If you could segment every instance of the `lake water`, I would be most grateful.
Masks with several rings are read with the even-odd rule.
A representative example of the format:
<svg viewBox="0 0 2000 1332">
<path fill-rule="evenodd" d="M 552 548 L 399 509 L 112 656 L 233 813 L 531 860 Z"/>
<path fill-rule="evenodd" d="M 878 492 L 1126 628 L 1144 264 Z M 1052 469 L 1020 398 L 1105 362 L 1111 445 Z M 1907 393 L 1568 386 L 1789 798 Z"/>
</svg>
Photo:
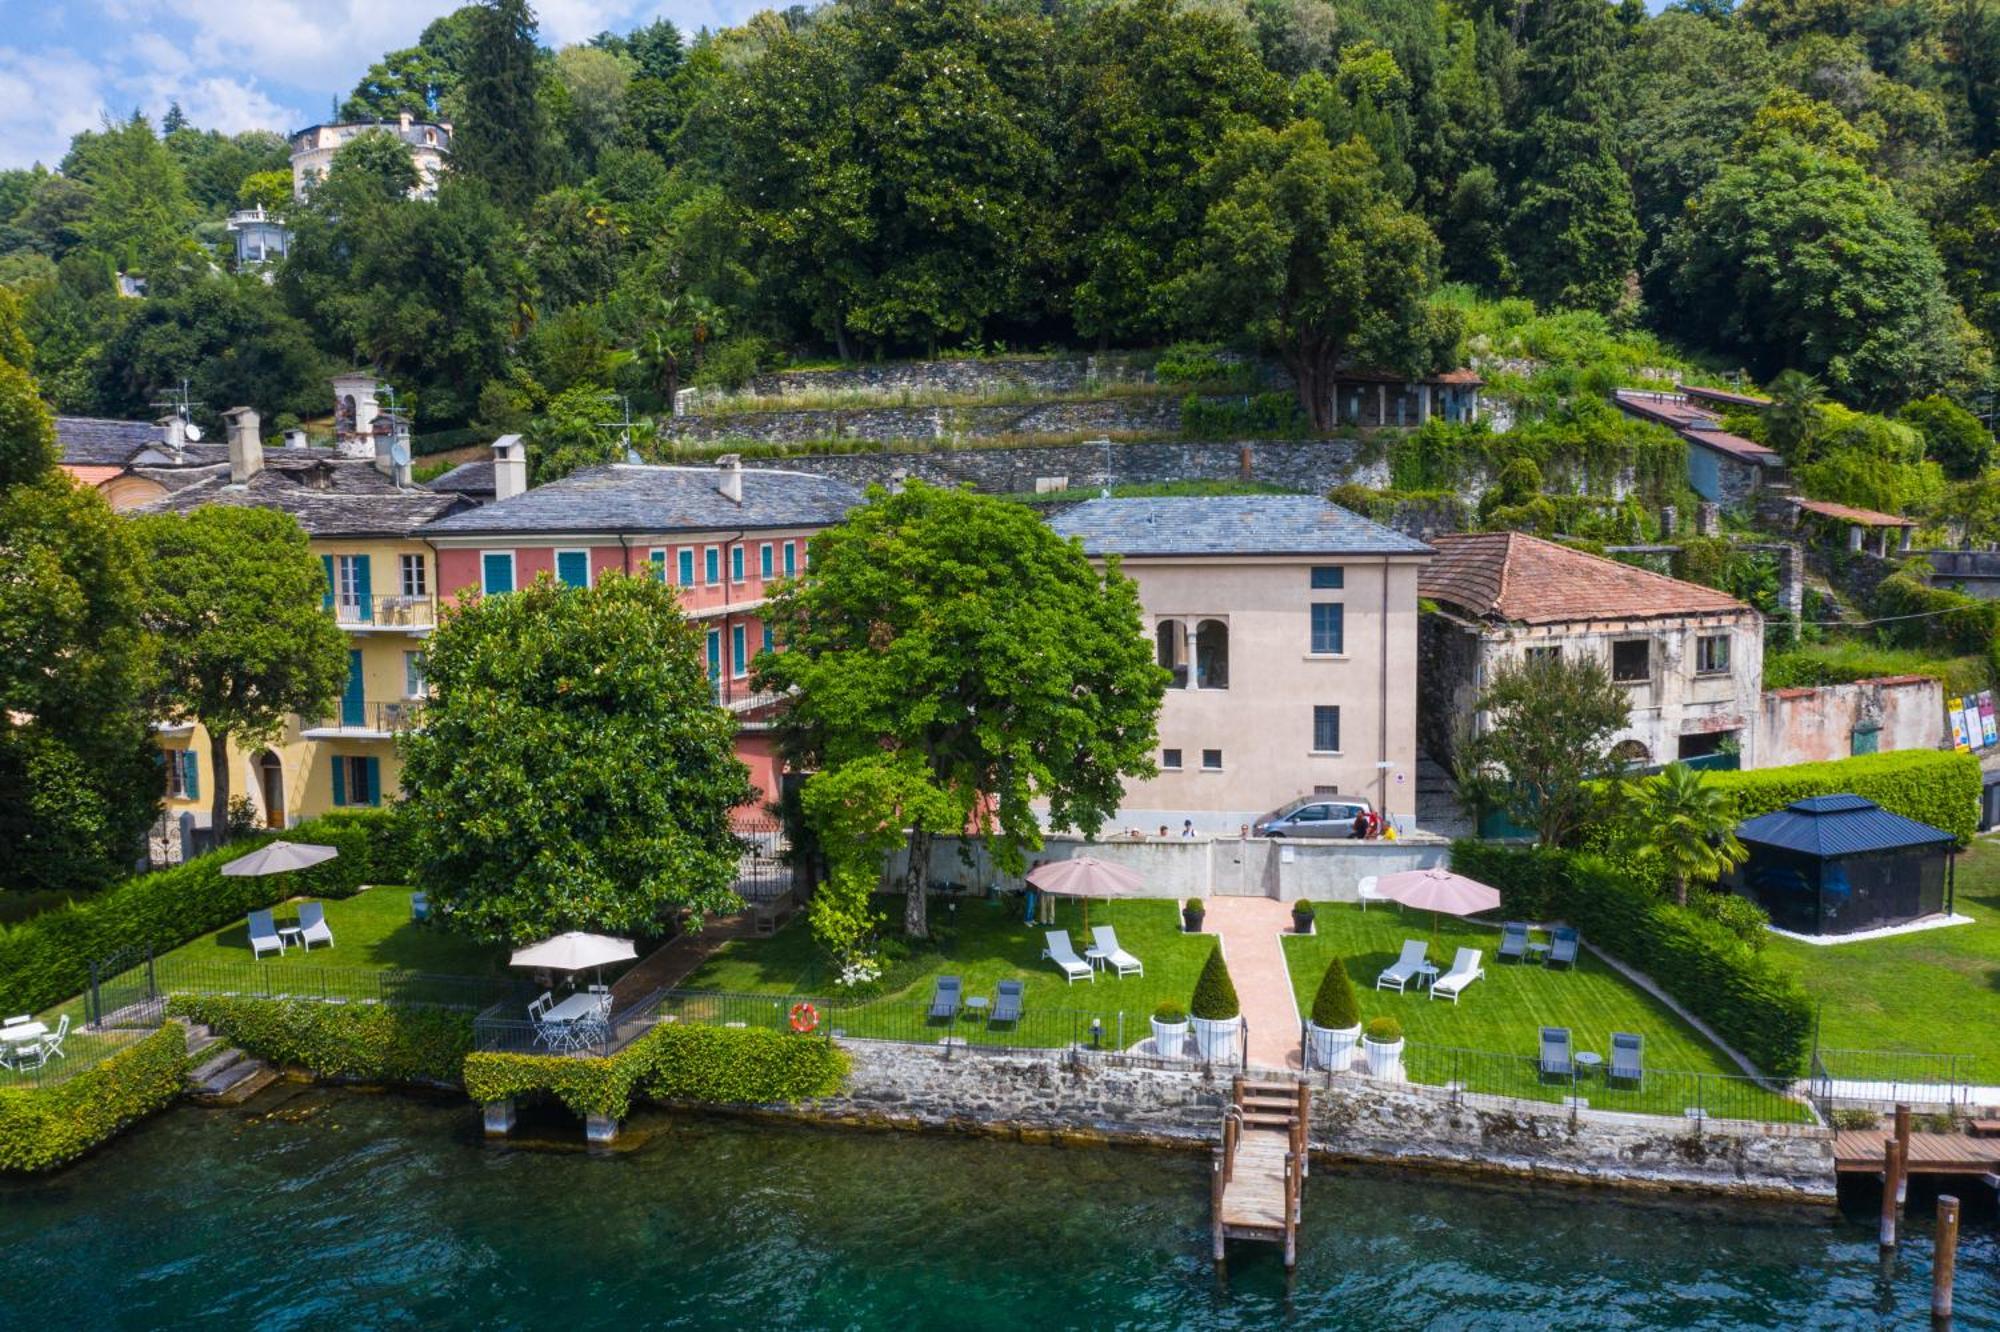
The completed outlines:
<svg viewBox="0 0 2000 1332">
<path fill-rule="evenodd" d="M 1289 1288 L 1272 1246 L 1233 1245 L 1226 1286 L 1206 1258 L 1206 1166 L 1189 1156 L 636 1116 L 627 1148 L 611 1153 L 484 1146 L 470 1106 L 317 1088 L 281 1088 L 240 1111 L 174 1109 L 50 1180 L 0 1183 L 0 1327 L 38 1329 L 207 1327 L 680 1328 L 1550 1328 L 1928 1327 L 1928 1227 L 1884 1273 L 1869 1218 L 1805 1209 L 1640 1200 L 1608 1193 L 1471 1183 L 1451 1176 L 1320 1169 L 1309 1182 L 1302 1262 Z M 2000 1254 L 1989 1204 L 1961 1241 L 1957 1328 L 2000 1328 Z"/>
</svg>

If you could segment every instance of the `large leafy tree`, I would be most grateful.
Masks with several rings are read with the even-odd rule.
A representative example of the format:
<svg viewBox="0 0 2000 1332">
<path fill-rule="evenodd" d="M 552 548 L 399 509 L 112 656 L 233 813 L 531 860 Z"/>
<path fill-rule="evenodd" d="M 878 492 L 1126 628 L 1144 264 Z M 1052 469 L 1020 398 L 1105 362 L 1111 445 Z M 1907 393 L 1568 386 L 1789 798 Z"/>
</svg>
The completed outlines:
<svg viewBox="0 0 2000 1332">
<path fill-rule="evenodd" d="M 1149 775 L 1164 681 L 1142 632 L 1136 588 L 1115 567 L 1102 573 L 1028 508 L 965 492 L 913 484 L 901 495 L 872 491 L 869 503 L 812 543 L 809 574 L 779 591 L 767 611 L 784 650 L 757 659 L 757 686 L 786 694 L 780 734 L 797 764 L 830 772 L 858 763 L 896 765 L 876 789 L 891 792 L 908 826 L 911 870 L 906 886 L 905 930 L 915 937 L 926 935 L 925 875 L 932 838 L 976 828 L 1001 866 L 1018 870 L 1042 834 L 1033 804 L 1045 801 L 1049 826 L 1094 832 L 1119 805 L 1125 777 Z M 931 787 L 929 795 L 910 790 L 912 772 Z"/>
<path fill-rule="evenodd" d="M 457 94 L 463 101 L 463 118 L 456 126 L 452 158 L 456 169 L 483 182 L 501 205 L 519 212 L 544 190 L 551 174 L 547 119 L 540 97 L 542 70 L 535 15 L 527 0 L 485 0 L 473 13 Z"/>
<path fill-rule="evenodd" d="M 135 521 L 146 577 L 146 620 L 161 642 L 158 708 L 162 720 L 200 722 L 208 733 L 213 770 L 212 825 L 218 840 L 227 840 L 231 788 L 228 744 L 274 739 L 294 715 L 316 716 L 329 707 L 348 675 L 347 639 L 323 608 L 326 589 L 321 560 L 311 552 L 306 534 L 288 513 L 213 503 L 188 512 L 145 515 Z"/>
<path fill-rule="evenodd" d="M 0 708 L 9 720 L 0 730 L 0 863 L 7 887 L 85 890 L 103 885 L 132 863 L 160 792 L 144 701 L 153 644 L 140 625 L 140 559 L 127 524 L 111 512 L 97 492 L 76 486 L 57 470 L 53 424 L 26 371 L 27 346 L 20 333 L 18 300 L 0 292 Z"/>
<path fill-rule="evenodd" d="M 1194 265 L 1179 279 L 1178 294 L 1186 327 L 1233 332 L 1277 354 L 1294 376 L 1300 401 L 1317 429 L 1333 424 L 1332 375 L 1347 361 L 1417 376 L 1456 358 L 1460 332 L 1455 314 L 1429 302 L 1438 278 L 1438 244 L 1421 218 L 1403 208 L 1384 187 L 1372 149 L 1358 138 L 1332 146 L 1317 121 L 1299 121 L 1281 130 L 1255 126 L 1231 131 L 1200 174 L 1208 202 Z"/>
<path fill-rule="evenodd" d="M 655 580 L 612 576 L 590 589 L 561 588 L 548 581 L 452 610 L 428 643 L 426 675 L 432 692 L 421 728 L 406 738 L 402 780 L 417 844 L 419 878 L 455 927 L 490 940 L 523 943 L 564 929 L 658 932 L 676 909 L 711 912 L 730 907 L 739 846 L 731 831 L 731 812 L 755 795 L 734 752 L 734 721 L 714 704 L 696 629 L 680 613 L 671 591 Z"/>
<path fill-rule="evenodd" d="M 84 187 L 87 202 L 79 230 L 82 245 L 120 269 L 143 274 L 156 283 L 166 283 L 201 259 L 191 234 L 194 210 L 181 166 L 141 115 L 77 137 L 63 164 L 64 176 Z"/>
<path fill-rule="evenodd" d="M 1602 661 L 1593 656 L 1532 657 L 1497 669 L 1474 704 L 1474 713 L 1486 717 L 1485 730 L 1458 736 L 1454 768 L 1460 797 L 1470 805 L 1502 807 L 1517 824 L 1534 827 L 1542 845 L 1569 845 L 1608 798 L 1593 785 L 1617 775 L 1619 767 L 1611 752 L 1611 740 L 1629 721 L 1629 702 L 1624 689 L 1612 682 Z"/>
</svg>

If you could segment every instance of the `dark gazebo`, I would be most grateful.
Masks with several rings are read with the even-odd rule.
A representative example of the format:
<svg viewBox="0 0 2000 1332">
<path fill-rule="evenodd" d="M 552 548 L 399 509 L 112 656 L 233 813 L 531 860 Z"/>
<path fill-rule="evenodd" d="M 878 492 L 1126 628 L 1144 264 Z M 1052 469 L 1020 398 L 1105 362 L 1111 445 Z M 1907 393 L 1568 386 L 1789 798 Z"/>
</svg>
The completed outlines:
<svg viewBox="0 0 2000 1332">
<path fill-rule="evenodd" d="M 1739 891 L 1765 908 L 1777 928 L 1801 934 L 1846 934 L 1892 926 L 1951 910 L 1956 839 L 1952 834 L 1885 810 L 1851 793 L 1801 799 L 1784 809 L 1745 821 L 1736 832 L 1750 855 L 1739 871 Z"/>
</svg>

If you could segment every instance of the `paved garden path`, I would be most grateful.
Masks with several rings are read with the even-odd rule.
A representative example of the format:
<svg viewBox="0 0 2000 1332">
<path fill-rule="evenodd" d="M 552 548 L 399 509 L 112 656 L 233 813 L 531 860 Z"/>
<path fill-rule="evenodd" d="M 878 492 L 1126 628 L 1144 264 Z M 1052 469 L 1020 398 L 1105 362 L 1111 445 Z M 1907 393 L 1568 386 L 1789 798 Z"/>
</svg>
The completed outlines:
<svg viewBox="0 0 2000 1332">
<path fill-rule="evenodd" d="M 1290 907 L 1268 898 L 1216 897 L 1206 899 L 1205 930 L 1220 936 L 1244 1017 L 1249 1025 L 1249 1056 L 1251 1064 L 1271 1068 L 1299 1067 L 1299 1016 L 1279 936 L 1291 926 Z"/>
</svg>

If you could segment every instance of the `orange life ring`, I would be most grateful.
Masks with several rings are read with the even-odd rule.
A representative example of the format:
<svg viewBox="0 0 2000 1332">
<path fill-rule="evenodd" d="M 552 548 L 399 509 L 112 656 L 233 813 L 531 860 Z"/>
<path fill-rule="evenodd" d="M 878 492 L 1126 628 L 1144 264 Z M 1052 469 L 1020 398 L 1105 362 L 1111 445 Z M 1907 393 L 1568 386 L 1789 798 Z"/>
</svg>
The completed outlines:
<svg viewBox="0 0 2000 1332">
<path fill-rule="evenodd" d="M 812 1002 L 802 1001 L 792 1007 L 789 1014 L 791 1030 L 802 1035 L 814 1031 L 819 1023 L 819 1015 Z"/>
</svg>

